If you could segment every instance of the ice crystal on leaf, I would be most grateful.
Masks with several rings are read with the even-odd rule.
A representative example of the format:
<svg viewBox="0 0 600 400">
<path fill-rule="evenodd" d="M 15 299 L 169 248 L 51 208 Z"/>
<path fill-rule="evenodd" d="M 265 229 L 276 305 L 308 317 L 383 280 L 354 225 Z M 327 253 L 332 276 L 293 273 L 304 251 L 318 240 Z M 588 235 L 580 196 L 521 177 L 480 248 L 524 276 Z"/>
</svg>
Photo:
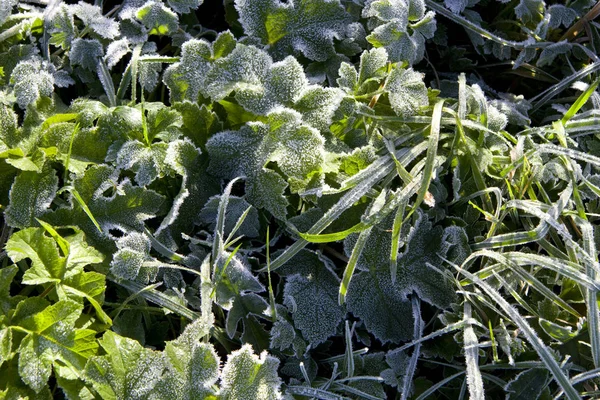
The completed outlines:
<svg viewBox="0 0 600 400">
<path fill-rule="evenodd" d="M 446 257 L 452 248 L 461 247 L 455 251 L 461 258 L 466 250 L 462 248 L 466 242 L 455 239 L 461 236 L 453 230 L 447 233 L 440 226 L 434 227 L 422 213 L 408 234 L 405 250 L 398 259 L 398 275 L 395 283 L 392 282 L 389 266 L 389 257 L 391 245 L 391 233 L 381 229 L 373 229 L 370 238 L 370 245 L 364 248 L 358 260 L 357 268 L 362 271 L 353 277 L 348 289 L 348 310 L 363 320 L 368 329 L 380 340 L 384 342 L 390 341 L 396 343 L 411 338 L 413 334 L 413 320 L 406 317 L 411 314 L 412 307 L 406 296 L 416 293 L 420 299 L 440 308 L 447 308 L 456 296 L 451 281 L 435 269 L 442 270 L 440 257 Z M 351 236 L 346 239 L 345 248 L 351 249 L 357 237 Z"/>
<path fill-rule="evenodd" d="M 31 171 L 24 171 L 19 174 L 12 185 L 9 197 L 10 201 L 5 213 L 7 225 L 14 227 L 23 228 L 36 225 L 35 218 L 41 217 L 50 210 L 49 208 L 56 195 L 58 187 L 58 178 L 54 170 L 46 168 L 40 173 Z"/>
<path fill-rule="evenodd" d="M 24 109 L 30 104 L 34 103 L 42 96 L 48 97 L 52 95 L 54 88 L 54 78 L 46 69 L 42 64 L 42 60 L 39 57 L 35 56 L 27 60 L 20 61 L 13 70 L 11 76 L 11 81 L 14 85 L 14 92 L 19 106 Z"/>
<path fill-rule="evenodd" d="M 406 69 L 395 68 L 391 73 L 386 84 L 386 89 L 388 90 L 390 103 L 397 115 L 404 116 L 409 116 L 417 114 L 420 110 L 420 108 L 429 104 L 427 89 L 423 81 L 423 75 L 415 71 L 412 68 Z"/>
<path fill-rule="evenodd" d="M 50 34 L 50 43 L 65 50 L 69 49 L 73 40 L 76 38 L 77 34 L 72 11 L 70 7 L 63 3 L 54 8 L 51 13 L 47 15 L 48 21 L 48 31 Z"/>
<path fill-rule="evenodd" d="M 162 2 L 150 1 L 143 4 L 145 5 L 138 9 L 135 15 L 145 26 L 149 30 L 148 35 L 169 35 L 175 32 L 179 26 L 178 16 L 168 8 L 164 6 Z"/>
<path fill-rule="evenodd" d="M 301 188 L 303 182 L 309 179 L 311 175 L 319 173 L 324 156 L 324 140 L 315 129 L 303 124 L 299 114 L 291 110 L 279 109 L 268 115 L 268 124 L 260 122 L 250 122 L 237 131 L 226 131 L 213 136 L 206 144 L 211 159 L 209 170 L 222 178 L 231 179 L 241 175 L 246 177 L 246 188 L 247 200 L 256 207 L 266 209 L 280 219 L 285 219 L 287 200 L 281 195 L 287 185 L 286 180 L 278 173 L 264 167 L 268 162 L 276 162 L 288 181 Z"/>
<path fill-rule="evenodd" d="M 144 234 L 136 232 L 131 233 L 117 240 L 116 243 L 118 250 L 114 255 L 111 264 L 111 272 L 119 278 L 130 280 L 139 280 L 145 283 L 155 280 L 159 268 L 163 264 L 150 255 L 151 243 L 149 238 Z"/>
<path fill-rule="evenodd" d="M 554 4 L 549 6 L 547 11 L 550 15 L 549 27 L 554 29 L 558 28 L 562 25 L 566 28 L 570 27 L 571 25 L 577 17 L 577 13 L 574 9 L 565 6 L 561 4 Z"/>
<path fill-rule="evenodd" d="M 208 398 L 216 394 L 213 388 L 219 377 L 219 360 L 213 346 L 207 343 L 203 343 L 199 340 L 208 333 L 208 327 L 202 326 L 202 320 L 200 319 L 191 323 L 177 339 L 167 343 L 163 352 L 166 369 L 164 373 L 149 398 L 159 400 L 165 399 L 180 400 L 191 400 Z"/>
<path fill-rule="evenodd" d="M 18 0 L 6 0 L 1 2 L 0 5 L 0 26 L 4 23 L 7 18 L 11 15 L 13 7 L 18 4 Z"/>
<path fill-rule="evenodd" d="M 433 38 L 436 28 L 436 23 L 433 12 L 425 12 L 425 5 L 423 0 L 368 0 L 362 12 L 362 16 L 368 18 L 372 31 L 367 39 L 375 48 L 383 47 L 387 50 L 390 60 L 395 62 L 404 61 L 411 65 L 420 61 L 424 57 L 425 40 Z"/>
<path fill-rule="evenodd" d="M 318 129 L 326 130 L 331 122 L 331 117 L 341 101 L 341 92 L 333 88 L 324 88 L 319 85 L 310 85 L 299 62 L 295 58 L 290 56 L 279 62 L 273 63 L 271 57 L 264 51 L 255 47 L 238 44 L 236 48 L 226 57 L 216 61 L 206 78 L 207 87 L 206 92 L 212 99 L 218 101 L 235 91 L 235 97 L 239 104 L 247 110 L 257 115 L 266 115 L 274 109 L 282 106 L 292 108 L 302 113 L 305 121 Z"/>
<path fill-rule="evenodd" d="M 86 382 L 90 383 L 102 398 L 113 399 L 146 399 L 160 381 L 165 365 L 162 353 L 144 348 L 135 340 L 122 337 L 110 331 L 106 331 L 100 340 L 100 344 L 107 354 L 103 356 L 95 356 L 90 359 L 85 368 L 84 375 Z"/>
<path fill-rule="evenodd" d="M 203 4 L 204 0 L 168 0 L 169 6 L 179 14 L 184 14 L 188 13 L 193 10 L 196 10 L 199 6 Z"/>
<path fill-rule="evenodd" d="M 344 308 L 338 304 L 338 291 L 340 280 L 327 263 L 316 254 L 307 250 L 303 250 L 277 271 L 283 276 L 287 276 L 284 288 L 284 302 L 292 311 L 292 316 L 295 327 L 301 331 L 303 335 L 314 347 L 323 342 L 335 333 L 337 327 L 345 314 Z"/>
<path fill-rule="evenodd" d="M 113 39 L 119 35 L 119 26 L 117 22 L 102 15 L 102 10 L 98 6 L 89 4 L 82 1 L 72 7 L 73 13 L 84 22 L 85 25 L 102 38 L 109 39 Z"/>
<path fill-rule="evenodd" d="M 348 63 L 342 63 L 339 72 L 340 77 L 337 79 L 338 86 L 348 93 L 358 95 L 374 91 L 379 86 L 380 82 L 387 74 L 385 70 L 388 60 L 388 56 L 387 51 L 383 48 L 376 48 L 362 53 L 360 59 L 359 70 L 357 71 L 355 67 Z"/>
<path fill-rule="evenodd" d="M 111 69 L 127 54 L 131 52 L 130 43 L 128 39 L 124 38 L 112 42 L 108 45 L 105 57 L 104 55 L 104 60 L 108 68 Z"/>
<path fill-rule="evenodd" d="M 265 352 L 261 353 L 260 357 L 254 354 L 251 345 L 246 344 L 240 349 L 231 353 L 228 358 L 223 368 L 221 376 L 221 390 L 220 397 L 233 400 L 238 399 L 256 399 L 273 400 L 283 398 L 280 389 L 281 381 L 277 373 L 279 362 L 277 358 L 269 355 Z"/>
<path fill-rule="evenodd" d="M 350 16 L 343 8 L 338 0 L 300 0 L 284 2 L 280 0 L 235 0 L 235 6 L 240 16 L 240 22 L 246 34 L 258 38 L 276 59 L 280 60 L 289 54 L 299 53 L 311 60 L 324 61 L 335 54 L 333 39 L 342 39 L 347 25 L 351 22 Z"/>
<path fill-rule="evenodd" d="M 84 39 L 78 38 L 73 40 L 70 57 L 71 66 L 76 66 L 78 65 L 90 71 L 96 71 L 98 62 L 104 55 L 103 45 L 97 39 Z"/>
</svg>

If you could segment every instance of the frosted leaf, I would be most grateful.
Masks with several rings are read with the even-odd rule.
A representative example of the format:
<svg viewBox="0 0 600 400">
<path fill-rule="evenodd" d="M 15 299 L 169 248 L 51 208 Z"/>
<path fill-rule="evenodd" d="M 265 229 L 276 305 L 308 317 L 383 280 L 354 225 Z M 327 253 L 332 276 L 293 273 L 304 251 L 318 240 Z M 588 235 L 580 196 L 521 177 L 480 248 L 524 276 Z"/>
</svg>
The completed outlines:
<svg viewBox="0 0 600 400">
<path fill-rule="evenodd" d="M 52 75 L 44 69 L 40 58 L 36 56 L 26 60 L 20 61 L 13 70 L 11 76 L 11 81 L 14 85 L 14 92 L 19 106 L 24 110 L 30 104 L 34 103 L 42 96 L 50 97 L 53 92 L 54 79 Z"/>
<path fill-rule="evenodd" d="M 163 355 L 165 361 L 166 369 L 161 379 L 150 396 L 150 399 L 194 400 L 208 397 L 215 394 L 213 386 L 218 379 L 219 369 L 219 360 L 215 351 L 211 344 L 200 342 L 200 339 L 208 333 L 208 328 L 202 325 L 202 320 L 198 319 L 187 326 L 184 332 L 175 340 L 167 342 Z"/>
<path fill-rule="evenodd" d="M 78 4 L 72 6 L 73 13 L 84 22 L 84 24 L 100 36 L 106 39 L 113 39 L 119 35 L 119 25 L 115 20 L 103 16 L 100 7 L 80 1 Z"/>
<path fill-rule="evenodd" d="M 552 64 L 555 58 L 570 51 L 573 45 L 566 40 L 564 40 L 559 42 L 551 44 L 543 49 L 536 63 L 537 67 L 543 67 L 543 66 Z"/>
<path fill-rule="evenodd" d="M 13 109 L 3 104 L 0 104 L 0 144 L 3 143 L 10 147 L 15 147 L 18 143 L 20 138 L 18 134 L 18 121 L 17 114 L 13 110 Z"/>
<path fill-rule="evenodd" d="M 168 145 L 163 142 L 154 143 L 148 146 L 136 140 L 125 142 L 117 154 L 116 164 L 117 168 L 128 169 L 135 172 L 135 180 L 138 185 L 142 186 L 146 186 L 153 182 L 156 178 L 164 176 L 166 169 L 164 162 Z"/>
<path fill-rule="evenodd" d="M 52 74 L 54 81 L 55 86 L 59 87 L 60 88 L 65 88 L 75 84 L 75 81 L 71 77 L 67 71 L 63 70 L 57 70 L 52 73 Z"/>
<path fill-rule="evenodd" d="M 125 38 L 119 40 L 111 42 L 108 46 L 106 51 L 106 55 L 104 56 L 104 60 L 108 68 L 111 69 L 126 55 L 131 51 L 129 44 L 129 40 Z"/>
<path fill-rule="evenodd" d="M 278 349 L 281 351 L 288 349 L 292 344 L 296 336 L 294 328 L 287 320 L 283 319 L 279 319 L 274 323 L 270 333 L 270 349 Z"/>
<path fill-rule="evenodd" d="M 208 170 L 225 179 L 232 179 L 238 176 L 246 176 L 246 186 L 247 200 L 256 207 L 265 208 L 279 218 L 285 219 L 286 199 L 281 195 L 286 185 L 285 180 L 277 173 L 264 167 L 270 161 L 276 162 L 285 176 L 290 180 L 303 181 L 308 178 L 311 173 L 318 172 L 324 157 L 323 139 L 315 129 L 303 124 L 298 113 L 283 109 L 269 114 L 269 124 L 258 122 L 251 122 L 245 125 L 238 131 L 225 131 L 214 136 L 206 143 L 211 160 Z"/>
<path fill-rule="evenodd" d="M 344 63 L 340 66 L 340 77 L 337 82 L 339 86 L 349 93 L 360 95 L 374 90 L 379 86 L 380 82 L 387 74 L 385 70 L 388 60 L 387 51 L 383 48 L 375 48 L 362 53 L 360 59 L 359 72 L 350 64 Z"/>
<path fill-rule="evenodd" d="M 279 275 L 286 277 L 286 283 L 284 287 L 284 303 L 291 310 L 295 327 L 301 331 L 304 338 L 308 340 L 315 347 L 326 340 L 335 333 L 338 326 L 345 314 L 344 308 L 338 304 L 338 292 L 340 281 L 336 274 L 331 269 L 330 265 L 316 253 L 306 250 L 302 250 L 278 270 Z"/>
<path fill-rule="evenodd" d="M 151 92 L 155 89 L 158 84 L 161 71 L 162 71 L 162 65 L 159 63 L 154 63 L 144 62 L 139 64 L 138 73 L 138 81 L 140 84 L 146 91 Z"/>
<path fill-rule="evenodd" d="M 146 4 L 146 0 L 124 0 L 121 5 L 119 12 L 119 17 L 123 20 L 134 19 L 136 11 Z"/>
<path fill-rule="evenodd" d="M 122 19 L 119 23 L 121 35 L 122 37 L 127 39 L 133 44 L 144 44 L 148 43 L 148 29 L 141 23 L 134 19 L 133 15 L 130 19 Z"/>
<path fill-rule="evenodd" d="M 228 357 L 221 374 L 221 389 L 220 396 L 227 399 L 234 400 L 255 399 L 268 400 L 281 399 L 282 396 L 280 391 L 281 381 L 277 374 L 277 370 L 279 365 L 279 360 L 272 356 L 268 355 L 266 351 L 262 352 L 260 357 L 254 354 L 251 345 L 245 344 L 242 348 L 231 353 Z"/>
<path fill-rule="evenodd" d="M 41 173 L 30 171 L 24 171 L 19 174 L 12 185 L 9 196 L 10 199 L 9 204 L 5 212 L 6 223 L 11 227 L 22 228 L 37 225 L 35 219 L 41 217 L 48 212 L 50 206 L 55 197 L 58 186 L 58 178 L 54 170 L 46 167 Z"/>
<path fill-rule="evenodd" d="M 242 294 L 252 292 L 261 292 L 265 290 L 264 286 L 260 282 L 253 274 L 246 262 L 238 255 L 234 255 L 223 273 L 223 269 L 230 253 L 224 250 L 221 254 L 214 272 L 213 280 L 216 286 L 216 297 L 215 301 L 224 308 L 229 310 L 239 298 Z M 229 323 L 238 322 L 236 320 Z M 251 301 L 254 299 L 246 299 Z"/>
<path fill-rule="evenodd" d="M 230 195 L 225 217 L 224 236 L 228 237 L 241 216 L 247 209 L 251 205 L 243 198 Z M 210 198 L 203 208 L 199 215 L 199 222 L 206 224 L 211 231 L 215 229 L 218 206 L 222 196 L 218 195 Z M 236 234 L 236 236 L 244 235 L 244 237 L 253 238 L 258 237 L 260 224 L 257 210 L 252 207 Z"/>
<path fill-rule="evenodd" d="M 164 83 L 169 87 L 170 93 L 171 101 L 181 101 L 185 99 L 197 102 L 199 93 L 204 93 L 204 84 L 205 76 L 211 67 L 210 59 L 212 55 L 210 43 L 204 40 L 193 39 L 186 42 L 182 45 L 182 52 L 181 61 L 172 65 L 166 69 L 163 78 Z"/>
<path fill-rule="evenodd" d="M 50 35 L 49 43 L 59 47 L 65 50 L 69 49 L 73 40 L 75 39 L 77 35 L 73 17 L 72 9 L 62 2 L 58 7 L 55 8 L 51 14 L 47 16 L 48 19 L 47 28 Z"/>
<path fill-rule="evenodd" d="M 78 38 L 73 41 L 70 56 L 70 60 L 71 66 L 79 65 L 85 69 L 96 72 L 98 60 L 103 57 L 104 53 L 102 45 L 97 39 L 84 39 Z"/>
<path fill-rule="evenodd" d="M 0 3 L 0 27 L 4 22 L 10 15 L 11 15 L 13 7 L 18 4 L 18 0 L 5 0 Z"/>
<path fill-rule="evenodd" d="M 389 22 L 394 21 L 399 30 L 405 31 L 408 24 L 409 7 L 406 0 L 368 0 L 365 4 L 362 13 L 362 18 L 375 18 L 381 21 Z"/>
<path fill-rule="evenodd" d="M 155 34 L 158 35 L 169 35 L 177 31 L 179 25 L 178 16 L 165 6 L 160 2 L 150 1 L 136 11 L 135 15 L 145 26 L 149 30 L 148 34 L 151 35 Z"/>
<path fill-rule="evenodd" d="M 503 115 L 507 116 L 509 123 L 519 126 L 529 126 L 531 122 L 528 116 L 528 112 L 532 106 L 522 95 L 518 96 L 506 93 L 507 94 L 500 94 L 501 99 L 491 101 L 490 104 L 499 110 Z"/>
<path fill-rule="evenodd" d="M 530 23 L 535 24 L 542 20 L 544 15 L 545 9 L 545 5 L 544 0 L 520 0 L 519 4 L 515 8 L 515 14 L 522 22 L 526 24 Z"/>
<path fill-rule="evenodd" d="M 220 190 L 217 180 L 206 172 L 207 164 L 204 160 L 199 149 L 194 146 L 189 139 L 175 141 L 170 143 L 166 153 L 165 164 L 182 177 L 181 187 L 178 194 L 173 200 L 171 208 L 155 232 L 157 239 L 166 244 L 170 244 L 181 238 L 181 233 L 186 233 L 192 230 L 200 211 L 198 205 L 206 203 L 208 197 Z M 199 129 L 198 124 L 195 129 Z"/>
<path fill-rule="evenodd" d="M 261 316 L 270 305 L 260 296 L 253 293 L 247 293 L 236 297 L 231 308 L 228 312 L 226 320 L 226 330 L 229 338 L 233 338 L 236 333 L 238 324 L 240 320 L 246 320 L 247 316 L 250 314 Z"/>
<path fill-rule="evenodd" d="M 72 183 L 102 229 L 101 234 L 78 204 L 72 198 L 70 207 L 63 207 L 45 216 L 46 221 L 53 224 L 62 226 L 71 224 L 81 227 L 92 244 L 103 249 L 112 248 L 113 242 L 109 233 L 109 229 L 116 229 L 124 233 L 143 230 L 145 220 L 155 217 L 164 200 L 162 196 L 152 190 L 133 186 L 127 178 L 118 183 L 118 172 L 107 165 L 96 165 L 87 169 L 84 174 L 75 178 Z"/>
<path fill-rule="evenodd" d="M 99 342 L 107 354 L 103 356 L 97 356 L 91 357 L 86 366 L 83 375 L 86 382 L 92 385 L 102 398 L 139 400 L 146 399 L 158 383 L 165 367 L 162 353 L 144 348 L 135 340 L 122 337 L 111 331 L 106 331 Z"/>
<path fill-rule="evenodd" d="M 221 100 L 234 90 L 243 89 L 245 93 L 242 97 L 259 96 L 264 102 L 269 100 L 264 98 L 263 79 L 269 72 L 272 62 L 271 57 L 265 52 L 253 46 L 238 45 L 227 57 L 217 60 L 208 75 L 206 93 L 215 101 Z"/>
<path fill-rule="evenodd" d="M 404 116 L 409 116 L 417 114 L 420 110 L 420 108 L 429 104 L 427 89 L 423 81 L 423 74 L 416 72 L 411 68 L 407 69 L 396 68 L 391 73 L 388 79 L 385 87 L 389 93 L 390 104 L 397 115 Z"/>
<path fill-rule="evenodd" d="M 571 8 L 565 6 L 561 4 L 552 4 L 547 10 L 550 15 L 549 27 L 553 29 L 558 29 L 562 24 L 566 29 L 570 27 L 577 17 L 577 12 Z"/>
<path fill-rule="evenodd" d="M 390 351 L 386 355 L 386 361 L 390 368 L 383 371 L 381 373 L 382 378 L 384 378 L 386 384 L 395 387 L 399 387 L 402 385 L 404 376 L 408 367 L 410 359 L 409 358 L 404 351 L 400 351 L 398 349 Z"/>
<path fill-rule="evenodd" d="M 435 227 L 421 214 L 406 238 L 401 239 L 406 242 L 405 251 L 398 259 L 398 272 L 396 282 L 392 284 L 389 257 L 391 245 L 391 233 L 382 227 L 375 227 L 371 233 L 369 245 L 364 248 L 358 260 L 357 267 L 361 272 L 353 277 L 348 290 L 348 310 L 363 320 L 367 328 L 380 340 L 384 342 L 390 341 L 396 343 L 411 338 L 413 334 L 412 308 L 407 296 L 415 292 L 420 299 L 440 308 L 446 308 L 455 300 L 456 296 L 452 282 L 430 266 L 441 269 L 440 256 L 445 258 L 453 247 L 462 245 L 460 240 L 454 240 L 456 232 L 450 231 L 446 234 L 442 227 Z M 354 234 L 346 239 L 345 247 L 347 252 L 352 248 L 356 238 Z M 466 250 L 459 250 L 457 257 Z"/>
<path fill-rule="evenodd" d="M 235 97 L 239 104 L 247 110 L 255 114 L 266 115 L 277 107 L 283 106 L 293 108 L 302 113 L 306 122 L 321 130 L 326 130 L 331 122 L 331 117 L 339 105 L 342 96 L 339 90 L 331 88 L 323 88 L 319 85 L 309 85 L 301 65 L 295 58 L 290 56 L 279 62 L 273 64 L 271 57 L 265 52 L 255 47 L 239 44 L 227 57 L 217 60 L 206 78 L 207 87 L 206 92 L 215 101 L 221 100 L 235 90 Z"/>
<path fill-rule="evenodd" d="M 279 0 L 235 0 L 235 6 L 240 16 L 240 21 L 246 35 L 258 38 L 269 50 L 275 59 L 281 59 L 294 52 L 298 52 L 310 60 L 324 61 L 335 54 L 333 39 L 342 39 L 347 25 L 351 22 L 350 16 L 343 8 L 338 0 L 319 0 L 290 2 L 283 2 Z"/>
<path fill-rule="evenodd" d="M 460 14 L 467 6 L 469 4 L 469 0 L 444 0 L 444 3 L 446 7 L 456 14 Z"/>
<path fill-rule="evenodd" d="M 514 400 L 537 399 L 541 396 L 548 385 L 549 371 L 542 368 L 532 368 L 519 373 L 516 377 L 509 382 L 504 388 L 507 393 L 506 400 Z"/>
<path fill-rule="evenodd" d="M 121 279 L 141 281 L 147 283 L 155 280 L 158 270 L 163 264 L 150 255 L 151 243 L 149 238 L 144 234 L 137 232 L 132 232 L 127 235 L 118 239 L 116 243 L 118 250 L 113 256 L 110 269 L 114 275 Z"/>
<path fill-rule="evenodd" d="M 169 6 L 175 11 L 180 14 L 184 14 L 188 13 L 193 10 L 195 10 L 201 5 L 202 5 L 204 0 L 168 0 Z"/>
</svg>

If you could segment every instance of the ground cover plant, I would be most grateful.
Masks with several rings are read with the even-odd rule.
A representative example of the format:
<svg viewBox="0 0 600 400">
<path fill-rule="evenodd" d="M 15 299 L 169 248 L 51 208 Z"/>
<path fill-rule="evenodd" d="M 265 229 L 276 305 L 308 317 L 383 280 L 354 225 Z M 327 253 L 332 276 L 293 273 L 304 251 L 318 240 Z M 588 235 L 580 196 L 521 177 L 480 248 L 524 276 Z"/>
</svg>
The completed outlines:
<svg viewBox="0 0 600 400">
<path fill-rule="evenodd" d="M 0 1 L 0 399 L 31 399 L 505 399 L 599 398 L 600 369 L 599 262 L 600 172 L 599 4 L 586 0 L 561 3 L 527 0 L 187 0 L 68 3 L 54 0 Z"/>
</svg>

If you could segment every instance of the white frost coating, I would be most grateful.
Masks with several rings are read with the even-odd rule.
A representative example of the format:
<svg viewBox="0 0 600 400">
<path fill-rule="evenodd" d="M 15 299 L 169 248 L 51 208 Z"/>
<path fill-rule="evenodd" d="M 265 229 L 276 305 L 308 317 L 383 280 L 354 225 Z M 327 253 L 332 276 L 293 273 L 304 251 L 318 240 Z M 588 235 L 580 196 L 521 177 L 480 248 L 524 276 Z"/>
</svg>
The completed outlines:
<svg viewBox="0 0 600 400">
<path fill-rule="evenodd" d="M 411 68 L 406 70 L 397 68 L 392 71 L 386 83 L 386 88 L 389 92 L 389 97 L 390 103 L 397 115 L 404 116 L 411 116 L 417 114 L 420 108 L 429 104 L 427 89 L 423 81 L 423 74 L 416 72 Z"/>
<path fill-rule="evenodd" d="M 37 101 L 42 96 L 51 96 L 54 89 L 54 78 L 47 70 L 43 64 L 40 56 L 34 56 L 31 59 L 20 61 L 11 73 L 11 81 L 14 81 L 14 91 L 19 107 L 25 109 L 28 105 Z"/>
<path fill-rule="evenodd" d="M 79 65 L 88 70 L 92 71 L 96 71 L 97 67 L 98 59 L 103 57 L 104 53 L 102 44 L 97 39 L 84 39 L 78 38 L 72 41 L 72 47 L 70 55 L 70 62 L 72 66 Z"/>
<path fill-rule="evenodd" d="M 168 0 L 169 6 L 175 11 L 180 14 L 184 14 L 188 13 L 192 10 L 196 10 L 200 5 L 202 5 L 204 0 Z"/>
<path fill-rule="evenodd" d="M 18 4 L 18 0 L 4 0 L 0 2 L 0 26 L 2 25 L 7 18 L 11 15 L 13 7 Z"/>
<path fill-rule="evenodd" d="M 342 39 L 345 33 L 346 26 L 351 23 L 351 17 L 343 8 L 338 0 L 295 1 L 291 0 L 284 2 L 277 0 L 235 0 L 235 6 L 240 16 L 240 21 L 247 35 L 259 38 L 274 57 L 279 60 L 295 51 L 314 61 L 325 61 L 335 54 L 333 39 Z M 275 19 L 277 23 L 273 23 Z"/>
<path fill-rule="evenodd" d="M 220 397 L 232 400 L 244 400 L 251 399 L 272 400 L 281 399 L 282 395 L 280 391 L 281 381 L 277 373 L 277 369 L 279 365 L 279 360 L 264 351 L 258 356 L 254 354 L 251 344 L 246 344 L 240 349 L 233 352 L 229 355 L 221 374 L 221 390 Z"/>
<path fill-rule="evenodd" d="M 194 102 L 198 100 L 198 93 L 205 94 L 204 90 L 205 86 L 204 82 L 206 74 L 210 68 L 209 60 L 212 56 L 212 51 L 209 41 L 193 39 L 186 42 L 182 45 L 182 52 L 181 61 L 172 65 L 165 70 L 163 80 L 170 90 L 171 100 L 181 101 L 184 99 L 188 99 Z M 185 87 L 182 91 L 180 82 L 184 82 Z"/>
<path fill-rule="evenodd" d="M 98 35 L 106 39 L 113 39 L 119 35 L 119 25 L 115 20 L 103 16 L 100 7 L 80 1 L 77 5 L 72 6 L 75 15 L 83 21 L 85 25 L 92 29 Z"/>
<path fill-rule="evenodd" d="M 41 173 L 25 171 L 16 177 L 9 194 L 9 204 L 5 212 L 6 222 L 9 226 L 19 228 L 25 228 L 36 224 L 35 219 L 44 215 L 48 210 L 56 195 L 58 187 L 58 178 L 53 170 L 48 169 Z"/>
<path fill-rule="evenodd" d="M 104 59 L 104 60 L 108 68 L 111 69 L 127 54 L 132 51 L 129 45 L 129 40 L 125 38 L 112 42 L 108 45 Z"/>
</svg>

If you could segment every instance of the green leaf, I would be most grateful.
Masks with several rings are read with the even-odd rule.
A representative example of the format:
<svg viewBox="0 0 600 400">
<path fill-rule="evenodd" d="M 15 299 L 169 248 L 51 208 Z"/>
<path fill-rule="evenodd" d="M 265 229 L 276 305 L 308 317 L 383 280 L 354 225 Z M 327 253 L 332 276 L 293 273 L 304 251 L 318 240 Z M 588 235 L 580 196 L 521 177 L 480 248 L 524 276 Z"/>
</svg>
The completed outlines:
<svg viewBox="0 0 600 400">
<path fill-rule="evenodd" d="M 81 371 L 89 357 L 96 353 L 98 347 L 94 336 L 97 332 L 84 329 L 75 329 L 74 324 L 81 314 L 82 306 L 75 302 L 68 300 L 62 300 L 52 305 L 39 298 L 29 298 L 20 303 L 13 317 L 12 322 L 18 329 L 26 334 L 19 346 L 19 373 L 23 381 L 37 393 L 44 388 L 50 375 L 52 366 L 57 360 L 76 371 Z"/>
<path fill-rule="evenodd" d="M 429 105 L 428 92 L 423 80 L 423 75 L 415 71 L 411 68 L 407 69 L 395 68 L 391 73 L 386 83 L 385 87 L 389 94 L 390 103 L 394 111 L 397 115 L 405 117 L 414 115 L 419 113 L 421 107 Z"/>
<path fill-rule="evenodd" d="M 18 267 L 15 265 L 10 265 L 0 269 L 0 310 L 3 316 L 7 316 L 12 309 L 25 297 L 21 296 L 10 296 L 10 287 L 13 282 L 13 280 L 18 271 Z"/>
<path fill-rule="evenodd" d="M 377 48 L 365 51 L 361 54 L 358 73 L 353 66 L 347 63 L 342 63 L 340 67 L 340 77 L 337 81 L 338 85 L 347 92 L 352 94 L 359 95 L 372 92 L 378 89 L 380 82 L 387 74 L 386 67 L 388 60 L 388 56 L 387 51 L 383 48 Z"/>
<path fill-rule="evenodd" d="M 12 10 L 15 5 L 17 5 L 18 1 L 19 0 L 8 0 L 0 4 L 0 26 L 4 23 L 7 18 L 12 14 Z"/>
<path fill-rule="evenodd" d="M 73 16 L 72 9 L 66 3 L 61 3 L 49 16 L 48 30 L 50 37 L 49 43 L 55 46 L 60 47 L 65 50 L 68 50 L 71 46 L 72 41 L 77 37 L 77 34 Z"/>
<path fill-rule="evenodd" d="M 150 1 L 144 4 L 144 6 L 137 10 L 136 16 L 145 26 L 149 30 L 148 35 L 169 35 L 177 31 L 179 25 L 178 16 L 162 4 L 162 2 Z"/>
<path fill-rule="evenodd" d="M 335 54 L 333 43 L 334 38 L 341 39 L 344 35 L 346 26 L 351 22 L 350 15 L 343 9 L 338 0 L 331 1 L 321 0 L 303 0 L 293 3 L 289 3 L 278 0 L 235 0 L 235 6 L 240 16 L 240 22 L 246 34 L 257 38 L 266 46 L 274 57 L 279 60 L 290 54 L 299 53 L 311 60 L 324 61 Z"/>
<path fill-rule="evenodd" d="M 42 172 L 38 173 L 29 171 L 24 171 L 19 174 L 12 185 L 10 193 L 10 201 L 5 213 L 7 224 L 13 227 L 22 228 L 36 225 L 35 219 L 41 217 L 47 213 L 51 204 L 55 197 L 58 187 L 58 178 L 54 170 L 50 168 L 44 168 Z"/>
<path fill-rule="evenodd" d="M 183 120 L 183 124 L 181 128 L 182 133 L 193 142 L 197 148 L 205 149 L 206 141 L 213 135 L 222 130 L 223 124 L 219 119 L 216 113 L 210 109 L 205 105 L 200 106 L 196 103 L 185 100 L 186 101 L 175 103 L 172 107 L 181 114 Z"/>
<path fill-rule="evenodd" d="M 99 343 L 107 354 L 103 356 L 97 356 L 90 358 L 83 373 L 85 381 L 92 385 L 103 399 L 146 399 L 158 383 L 165 367 L 165 362 L 161 353 L 142 347 L 137 341 L 119 336 L 111 331 L 106 331 Z"/>
<path fill-rule="evenodd" d="M 231 308 L 228 312 L 226 320 L 226 330 L 229 337 L 233 338 L 236 333 L 239 320 L 244 320 L 245 325 L 248 314 L 252 314 L 260 316 L 265 312 L 269 305 L 262 297 L 252 293 L 243 293 L 236 297 Z"/>
<path fill-rule="evenodd" d="M 240 349 L 229 354 L 221 374 L 221 391 L 219 397 L 221 399 L 235 400 L 258 398 L 266 400 L 277 399 L 281 399 L 281 394 L 280 389 L 281 381 L 277 373 L 279 362 L 278 358 L 268 355 L 265 350 L 260 356 L 255 355 L 251 345 L 245 345 Z"/>
<path fill-rule="evenodd" d="M 0 104 L 0 152 L 2 149 L 2 143 L 11 148 L 15 147 L 19 141 L 18 128 L 18 121 L 16 113 L 9 107 L 3 104 Z"/>
<path fill-rule="evenodd" d="M 541 368 L 532 368 L 519 373 L 514 379 L 509 382 L 505 388 L 507 393 L 506 400 L 537 400 L 549 383 L 549 374 L 548 370 Z"/>
<path fill-rule="evenodd" d="M 208 327 L 202 326 L 202 320 L 198 319 L 187 326 L 183 333 L 175 340 L 167 342 L 163 353 L 166 365 L 166 369 L 151 395 L 149 399 L 163 399 L 184 400 L 203 399 L 216 394 L 213 387 L 219 376 L 219 366 L 220 362 L 214 349 L 211 344 L 201 342 L 200 339 L 208 333 Z"/>
<path fill-rule="evenodd" d="M 543 0 L 520 0 L 519 4 L 514 9 L 516 15 L 523 23 L 528 24 L 534 25 L 543 19 L 545 10 L 545 4 Z"/>
<path fill-rule="evenodd" d="M 117 278 L 128 280 L 138 280 L 145 283 L 155 280 L 159 269 L 163 264 L 150 255 L 151 244 L 150 240 L 144 233 L 132 232 L 131 233 L 117 240 L 116 243 L 118 250 L 114 255 L 111 264 L 111 271 Z"/>
</svg>

